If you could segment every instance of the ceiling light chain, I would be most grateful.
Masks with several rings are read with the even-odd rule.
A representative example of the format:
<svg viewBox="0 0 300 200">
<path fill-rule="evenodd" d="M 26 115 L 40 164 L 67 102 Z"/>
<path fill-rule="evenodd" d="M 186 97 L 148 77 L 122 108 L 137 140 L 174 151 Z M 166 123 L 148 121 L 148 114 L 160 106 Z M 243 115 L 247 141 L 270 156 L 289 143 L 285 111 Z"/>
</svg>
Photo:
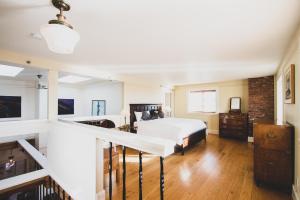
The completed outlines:
<svg viewBox="0 0 300 200">
<path fill-rule="evenodd" d="M 70 25 L 70 24 L 66 22 L 66 18 L 63 14 L 63 11 L 68 11 L 70 10 L 70 6 L 67 4 L 62 0 L 53 0 L 52 2 L 55 7 L 61 12 L 55 16 L 57 16 L 57 20 L 51 20 L 50 19 L 49 24 L 59 24 L 64 25 L 72 29 L 74 28 Z"/>
</svg>

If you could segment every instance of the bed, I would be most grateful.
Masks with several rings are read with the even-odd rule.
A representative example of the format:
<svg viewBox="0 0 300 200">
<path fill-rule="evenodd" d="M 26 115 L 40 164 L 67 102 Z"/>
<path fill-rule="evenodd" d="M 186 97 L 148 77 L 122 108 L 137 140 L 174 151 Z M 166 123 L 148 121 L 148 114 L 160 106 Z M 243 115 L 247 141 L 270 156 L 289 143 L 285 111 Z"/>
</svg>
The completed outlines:
<svg viewBox="0 0 300 200">
<path fill-rule="evenodd" d="M 176 152 L 181 151 L 182 155 L 184 155 L 185 150 L 191 147 L 202 140 L 206 140 L 206 123 L 200 120 L 191 119 L 175 118 L 161 118 L 152 120 L 142 121 L 137 121 L 135 114 L 135 112 L 140 112 L 154 110 L 161 110 L 161 104 L 130 104 L 130 123 L 131 131 L 138 134 L 150 136 L 155 137 L 159 137 L 171 140 L 176 142 L 175 150 Z"/>
</svg>

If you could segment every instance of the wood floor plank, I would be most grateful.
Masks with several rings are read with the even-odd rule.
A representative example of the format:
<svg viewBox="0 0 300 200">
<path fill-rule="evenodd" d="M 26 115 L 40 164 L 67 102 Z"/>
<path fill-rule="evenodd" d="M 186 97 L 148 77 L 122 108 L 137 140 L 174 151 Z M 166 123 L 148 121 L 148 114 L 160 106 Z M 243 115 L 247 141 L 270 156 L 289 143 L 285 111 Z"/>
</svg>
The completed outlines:
<svg viewBox="0 0 300 200">
<path fill-rule="evenodd" d="M 256 186 L 253 177 L 253 145 L 243 142 L 225 139 L 221 139 L 215 135 L 209 135 L 206 144 L 204 141 L 196 145 L 191 149 L 187 151 L 185 155 L 175 154 L 165 159 L 165 200 L 247 200 L 291 200 L 291 195 L 268 188 Z M 147 154 L 143 157 L 143 199 L 148 200 L 152 200 L 159 199 L 159 157 Z M 138 199 L 138 152 L 132 149 L 128 149 L 126 158 L 127 162 L 127 199 Z M 113 200 L 122 200 L 122 180 L 119 183 L 113 182 Z M 106 179 L 106 191 L 108 191 L 108 183 Z"/>
</svg>

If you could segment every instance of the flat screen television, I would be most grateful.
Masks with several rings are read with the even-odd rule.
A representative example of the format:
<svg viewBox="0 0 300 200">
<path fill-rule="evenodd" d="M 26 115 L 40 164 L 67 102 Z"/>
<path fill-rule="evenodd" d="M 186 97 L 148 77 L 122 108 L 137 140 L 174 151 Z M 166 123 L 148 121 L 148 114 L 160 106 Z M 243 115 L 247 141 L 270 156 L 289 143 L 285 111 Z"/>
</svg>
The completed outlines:
<svg viewBox="0 0 300 200">
<path fill-rule="evenodd" d="M 65 115 L 74 114 L 74 99 L 58 99 L 58 115 Z"/>
<path fill-rule="evenodd" d="M 21 117 L 21 96 L 0 96 L 0 118 L 17 118 Z"/>
</svg>

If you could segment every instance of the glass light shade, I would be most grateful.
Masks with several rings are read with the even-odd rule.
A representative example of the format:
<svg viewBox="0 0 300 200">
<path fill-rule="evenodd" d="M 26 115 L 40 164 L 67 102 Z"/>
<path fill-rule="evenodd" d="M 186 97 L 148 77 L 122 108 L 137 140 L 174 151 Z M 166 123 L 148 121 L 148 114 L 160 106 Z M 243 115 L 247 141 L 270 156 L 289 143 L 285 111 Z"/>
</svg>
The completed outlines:
<svg viewBox="0 0 300 200">
<path fill-rule="evenodd" d="M 48 48 L 52 51 L 56 53 L 63 54 L 72 54 L 76 45 L 80 39 L 80 35 L 77 32 L 70 28 L 64 25 L 58 24 L 47 24 L 41 26 L 40 31 L 43 37 L 45 38 Z"/>
</svg>

